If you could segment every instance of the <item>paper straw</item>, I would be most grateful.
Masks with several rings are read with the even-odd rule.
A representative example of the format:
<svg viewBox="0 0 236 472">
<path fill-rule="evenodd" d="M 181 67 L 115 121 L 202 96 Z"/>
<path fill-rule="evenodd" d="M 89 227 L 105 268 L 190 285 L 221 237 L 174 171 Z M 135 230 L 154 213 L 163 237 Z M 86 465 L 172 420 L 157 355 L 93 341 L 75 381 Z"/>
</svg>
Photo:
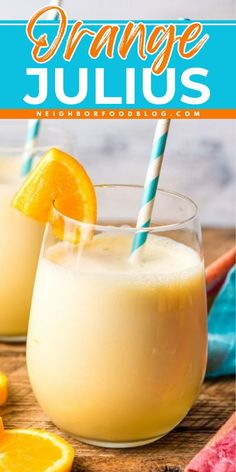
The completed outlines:
<svg viewBox="0 0 236 472">
<path fill-rule="evenodd" d="M 23 155 L 21 171 L 21 175 L 24 177 L 31 171 L 33 163 L 34 154 L 34 150 L 39 133 L 40 129 L 41 120 L 29 120 L 27 129 L 26 140 Z M 49 11 L 47 15 L 45 15 L 47 20 L 56 20 L 58 16 L 58 12 L 53 11 Z M 49 5 L 52 6 L 61 6 L 63 0 L 52 0 Z"/>
<path fill-rule="evenodd" d="M 153 207 L 159 179 L 163 158 L 167 138 L 170 124 L 170 120 L 158 120 L 154 137 L 151 155 L 144 186 L 144 190 L 141 205 L 136 226 L 137 230 L 134 237 L 130 257 L 131 260 L 137 260 L 148 236 L 148 231 L 138 231 L 143 228 L 147 228 L 150 226 Z M 189 18 L 180 18 L 178 20 L 191 21 Z"/>
<path fill-rule="evenodd" d="M 148 235 L 148 231 L 139 231 L 140 229 L 149 227 L 151 222 L 151 218 L 161 169 L 163 158 L 170 122 L 170 120 L 158 120 L 154 137 L 152 149 L 149 163 L 145 181 L 143 194 L 141 203 L 141 207 L 139 212 L 136 226 L 137 230 L 134 237 L 130 257 L 131 260 L 138 260 L 140 252 L 144 245 Z"/>
<path fill-rule="evenodd" d="M 28 123 L 26 138 L 26 141 L 24 149 L 23 157 L 23 161 L 21 169 L 21 174 L 22 176 L 26 176 L 30 171 L 32 167 L 33 160 L 34 154 L 33 150 L 35 147 L 36 141 L 38 136 L 40 125 L 40 120 L 29 120 Z"/>
</svg>

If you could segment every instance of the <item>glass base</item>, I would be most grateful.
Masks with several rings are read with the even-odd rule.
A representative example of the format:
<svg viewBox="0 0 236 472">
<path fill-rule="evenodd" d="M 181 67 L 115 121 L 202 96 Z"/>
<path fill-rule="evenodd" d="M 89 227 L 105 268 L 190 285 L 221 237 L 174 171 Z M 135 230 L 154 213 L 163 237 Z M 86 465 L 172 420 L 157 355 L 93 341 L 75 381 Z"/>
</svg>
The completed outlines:
<svg viewBox="0 0 236 472">
<path fill-rule="evenodd" d="M 145 440 L 141 440 L 128 442 L 109 442 L 105 441 L 93 440 L 88 439 L 79 437 L 77 436 L 72 436 L 74 437 L 79 441 L 86 444 L 99 447 L 108 448 L 130 448 L 142 446 L 152 443 L 158 440 L 167 434 L 167 433 L 161 435 L 154 438 L 150 438 Z"/>
<path fill-rule="evenodd" d="M 0 342 L 7 343 L 22 343 L 26 342 L 26 335 L 21 335 L 23 336 L 0 336 Z"/>
</svg>

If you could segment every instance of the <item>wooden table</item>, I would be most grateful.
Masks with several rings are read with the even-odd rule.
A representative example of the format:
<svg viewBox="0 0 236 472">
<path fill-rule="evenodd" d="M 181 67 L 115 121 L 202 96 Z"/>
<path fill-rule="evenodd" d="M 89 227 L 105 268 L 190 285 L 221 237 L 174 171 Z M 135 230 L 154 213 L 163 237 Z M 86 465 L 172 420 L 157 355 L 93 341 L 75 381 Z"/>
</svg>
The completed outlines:
<svg viewBox="0 0 236 472">
<path fill-rule="evenodd" d="M 66 438 L 75 446 L 76 455 L 73 472 L 180 472 L 197 451 L 203 447 L 211 435 L 221 426 L 234 410 L 234 380 L 229 378 L 221 378 L 220 380 L 208 381 L 204 383 L 199 398 L 187 416 L 175 430 L 157 442 L 144 447 L 122 450 L 101 449 L 81 444 L 69 437 Z M 10 387 L 9 399 L 5 407 L 0 408 L 0 415 L 3 416 L 5 427 L 9 428 L 20 427 L 26 428 L 31 427 L 41 428 L 61 434 L 57 429 L 43 413 L 34 398 L 28 381 L 25 363 L 25 346 L 21 344 L 16 345 L 3 343 L 0 347 L 0 369 L 7 373 L 9 377 Z M 204 234 L 204 243 L 206 260 L 207 264 L 228 249 L 234 244 L 234 231 L 229 229 L 223 230 L 205 229 Z"/>
</svg>

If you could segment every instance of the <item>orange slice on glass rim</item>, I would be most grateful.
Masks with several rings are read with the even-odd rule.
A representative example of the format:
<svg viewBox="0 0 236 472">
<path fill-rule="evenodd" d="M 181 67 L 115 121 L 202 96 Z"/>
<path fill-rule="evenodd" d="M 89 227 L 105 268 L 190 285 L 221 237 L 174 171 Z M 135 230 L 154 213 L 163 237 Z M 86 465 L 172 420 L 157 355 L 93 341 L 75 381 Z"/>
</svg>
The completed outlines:
<svg viewBox="0 0 236 472">
<path fill-rule="evenodd" d="M 94 187 L 88 175 L 82 165 L 73 157 L 55 148 L 51 148 L 45 155 L 25 180 L 23 184 L 13 199 L 12 206 L 16 208 L 25 215 L 41 222 L 51 221 L 54 233 L 59 239 L 63 239 L 75 243 L 79 242 L 81 231 L 79 227 L 68 219 L 71 218 L 81 222 L 94 224 L 96 220 L 97 209 L 96 198 Z M 58 211 L 57 213 L 54 209 L 54 205 Z M 66 219 L 62 216 L 70 217 Z M 58 212 L 62 212 L 61 216 Z"/>
<path fill-rule="evenodd" d="M 5 430 L 0 417 L 0 472 L 26 472 L 30 471 L 41 472 L 67 472 L 71 471 L 72 465 L 74 458 L 74 450 L 67 441 L 56 435 L 42 430 L 26 429 L 19 429 Z"/>
</svg>

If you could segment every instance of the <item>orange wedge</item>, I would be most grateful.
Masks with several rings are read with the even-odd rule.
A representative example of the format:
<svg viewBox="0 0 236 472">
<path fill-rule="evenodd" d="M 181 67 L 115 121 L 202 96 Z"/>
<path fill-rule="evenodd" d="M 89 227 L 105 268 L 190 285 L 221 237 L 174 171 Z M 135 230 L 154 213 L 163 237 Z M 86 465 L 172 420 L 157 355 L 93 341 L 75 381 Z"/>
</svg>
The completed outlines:
<svg viewBox="0 0 236 472">
<path fill-rule="evenodd" d="M 56 234 L 60 239 L 66 239 L 73 240 L 74 236 L 70 234 L 65 238 L 65 222 L 63 217 L 59 215 L 55 216 L 54 206 L 65 215 L 76 220 L 87 223 L 95 223 L 97 210 L 95 190 L 91 181 L 85 170 L 79 162 L 71 156 L 57 149 L 51 148 L 45 155 L 26 179 L 13 200 L 12 205 L 25 215 L 42 222 L 53 222 Z M 77 233 L 76 238 L 79 238 Z"/>
<path fill-rule="evenodd" d="M 2 406 L 6 402 L 8 394 L 8 383 L 6 375 L 4 373 L 0 372 L 0 406 Z M 0 434 L 1 432 L 1 426 L 0 428 Z"/>
<path fill-rule="evenodd" d="M 1 426 L 2 422 L 0 420 L 0 472 L 67 472 L 71 471 L 74 455 L 74 449 L 64 440 L 58 436 L 45 431 L 30 429 L 25 429 L 1 430 Z"/>
</svg>

